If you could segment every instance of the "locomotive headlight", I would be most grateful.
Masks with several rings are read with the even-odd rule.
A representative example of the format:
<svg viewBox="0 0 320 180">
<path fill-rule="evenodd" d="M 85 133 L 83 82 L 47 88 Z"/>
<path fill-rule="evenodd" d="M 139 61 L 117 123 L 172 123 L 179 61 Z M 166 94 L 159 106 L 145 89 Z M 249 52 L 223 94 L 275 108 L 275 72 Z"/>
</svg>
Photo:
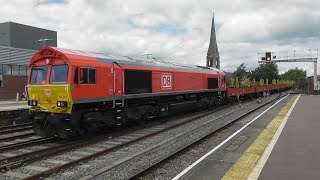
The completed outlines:
<svg viewBox="0 0 320 180">
<path fill-rule="evenodd" d="M 67 102 L 65 101 L 57 101 L 57 107 L 67 107 Z"/>
<path fill-rule="evenodd" d="M 28 100 L 28 105 L 31 106 L 37 106 L 37 104 L 38 104 L 36 100 L 30 100 L 29 102 Z"/>
</svg>

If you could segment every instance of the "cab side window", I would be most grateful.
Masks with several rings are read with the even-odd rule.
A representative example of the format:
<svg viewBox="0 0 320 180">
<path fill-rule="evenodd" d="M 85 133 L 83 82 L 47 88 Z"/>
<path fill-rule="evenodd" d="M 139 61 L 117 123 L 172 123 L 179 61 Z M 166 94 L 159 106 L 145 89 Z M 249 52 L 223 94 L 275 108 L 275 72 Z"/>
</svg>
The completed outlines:
<svg viewBox="0 0 320 180">
<path fill-rule="evenodd" d="M 94 69 L 89 69 L 88 72 L 89 70 L 88 74 L 89 84 L 95 84 L 96 82 L 96 70 Z"/>
<path fill-rule="evenodd" d="M 92 68 L 80 68 L 80 84 L 95 84 L 96 82 L 96 69 Z"/>
</svg>

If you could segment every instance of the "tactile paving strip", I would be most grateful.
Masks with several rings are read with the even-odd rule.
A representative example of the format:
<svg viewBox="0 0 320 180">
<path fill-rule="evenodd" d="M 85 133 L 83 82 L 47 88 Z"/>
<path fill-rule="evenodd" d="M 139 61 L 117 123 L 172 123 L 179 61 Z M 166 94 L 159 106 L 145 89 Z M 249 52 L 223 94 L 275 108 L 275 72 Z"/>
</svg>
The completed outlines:
<svg viewBox="0 0 320 180">
<path fill-rule="evenodd" d="M 292 97 L 290 101 L 286 104 L 276 116 L 269 124 L 260 134 L 257 138 L 245 152 L 229 170 L 223 178 L 223 180 L 232 180 L 236 179 L 239 180 L 244 179 L 242 180 L 247 180 L 250 174 L 255 167 L 259 161 L 266 148 L 272 139 L 277 130 L 288 112 L 291 107 L 298 96 L 297 95 L 293 97 Z"/>
</svg>

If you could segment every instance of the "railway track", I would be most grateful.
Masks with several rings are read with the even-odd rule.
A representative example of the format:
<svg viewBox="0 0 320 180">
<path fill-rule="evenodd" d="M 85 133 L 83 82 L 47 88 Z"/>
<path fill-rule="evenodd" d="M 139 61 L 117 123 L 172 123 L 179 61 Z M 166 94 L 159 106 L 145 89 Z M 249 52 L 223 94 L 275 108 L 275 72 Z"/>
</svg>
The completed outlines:
<svg viewBox="0 0 320 180">
<path fill-rule="evenodd" d="M 0 132 L 4 130 L 6 130 L 18 128 L 29 126 L 32 126 L 32 123 L 25 123 L 21 124 L 7 126 L 4 126 L 0 127 Z"/>
<path fill-rule="evenodd" d="M 181 119 L 173 122 L 169 122 L 152 126 L 136 131 L 119 134 L 119 136 L 111 139 L 105 138 L 97 139 L 85 142 L 76 142 L 61 146 L 29 153 L 15 157 L 6 158 L 0 161 L 0 169 L 3 173 L 0 177 L 13 177 L 29 179 L 37 179 L 47 177 L 55 173 L 83 164 L 95 158 L 111 159 L 113 165 L 106 166 L 98 171 L 92 172 L 88 174 L 84 174 L 85 178 L 89 178 L 98 177 L 108 172 L 113 171 L 127 165 L 135 159 L 144 157 L 151 152 L 155 152 L 156 150 L 169 143 L 173 143 L 180 138 L 181 143 L 184 139 L 188 138 L 188 133 L 194 133 L 202 128 L 207 129 L 212 122 L 221 121 L 220 128 L 240 117 L 233 117 L 231 121 L 224 122 L 220 119 L 225 119 L 229 116 L 234 116 L 234 114 L 239 114 L 243 116 L 259 107 L 264 106 L 262 104 L 244 112 L 243 110 L 247 108 L 252 102 L 251 103 L 243 104 L 243 108 L 233 107 L 233 110 L 227 113 L 216 113 L 216 116 L 212 115 L 213 111 L 202 113 Z M 122 150 L 132 146 L 138 146 L 145 141 L 151 141 L 147 139 L 160 138 L 164 134 L 170 133 L 172 131 L 177 131 L 181 133 L 173 135 L 169 135 L 169 139 L 164 138 L 157 143 L 152 143 L 141 150 L 129 153 Z M 158 159 L 156 163 L 152 162 L 148 167 L 142 168 L 132 173 L 129 177 L 133 177 L 163 160 Z M 187 132 L 183 133 L 183 126 L 186 126 L 191 123 L 193 123 L 193 129 Z M 54 175 L 53 178 L 64 179 L 69 179 L 61 175 Z M 204 120 L 207 115 L 211 115 L 211 120 Z M 122 158 L 113 154 L 123 154 Z M 217 126 L 213 126 L 213 130 L 217 130 Z M 194 140 L 192 143 L 196 142 L 198 140 Z M 84 177 L 79 176 L 74 178 Z"/>
<path fill-rule="evenodd" d="M 24 124 L 13 125 L 11 126 L 6 126 L 0 127 L 0 147 L 3 145 L 13 144 L 14 142 L 12 141 L 24 141 L 25 138 L 26 140 L 32 136 L 35 136 L 35 134 L 32 128 L 32 123 L 26 123 Z"/>
<path fill-rule="evenodd" d="M 119 136 L 124 133 L 128 133 L 136 130 L 132 130 L 128 129 L 118 133 L 106 134 L 102 135 L 98 137 L 83 139 L 80 140 L 63 143 L 60 145 L 55 146 L 35 151 L 30 152 L 15 156 L 2 159 L 0 159 L 0 172 L 4 172 L 11 169 L 20 167 L 23 165 L 32 163 L 42 159 L 57 155 L 77 149 L 96 143 L 98 143 L 103 140 L 110 139 L 111 135 L 115 137 Z M 54 138 L 45 138 L 43 142 L 48 142 L 46 141 L 51 140 Z"/>
<path fill-rule="evenodd" d="M 32 136 L 35 136 L 35 133 L 34 132 L 30 132 L 32 133 L 21 134 L 13 136 L 6 137 L 0 138 L 0 142 L 13 141 L 11 140 L 20 139 L 28 138 Z"/>
<path fill-rule="evenodd" d="M 260 105 L 254 108 L 244 112 L 241 112 L 241 110 L 235 110 L 231 112 L 221 116 L 219 116 L 206 122 L 200 124 L 194 127 L 190 130 L 182 133 L 178 133 L 174 136 L 162 142 L 155 144 L 144 150 L 138 153 L 129 156 L 129 158 L 124 157 L 111 165 L 111 166 L 104 167 L 82 178 L 83 179 L 98 179 L 103 178 L 110 179 L 115 178 L 114 173 L 118 171 L 122 171 L 131 166 L 135 164 L 141 159 L 145 159 L 145 157 L 156 156 L 143 161 L 150 164 L 146 165 L 141 164 L 141 166 L 133 171 L 129 172 L 125 177 L 119 177 L 127 179 L 136 178 L 141 174 L 153 167 L 157 165 L 161 162 L 180 152 L 186 148 L 206 137 L 220 129 L 237 120 L 268 104 L 272 102 L 270 102 Z M 218 127 L 212 126 L 213 122 L 220 119 L 229 119 L 229 121 L 226 121 L 222 126 Z M 174 148 L 169 147 L 178 143 L 181 145 Z M 162 152 L 165 148 L 167 153 L 159 153 L 162 149 Z M 238 116 L 234 116 L 233 113 L 238 113 Z M 195 138 L 193 137 L 198 135 L 195 134 L 202 134 Z"/>
<path fill-rule="evenodd" d="M 17 132 L 32 130 L 32 125 L 31 123 L 27 123 L 25 124 L 21 124 L 17 125 L 7 126 L 0 127 L 0 135 L 7 134 L 9 134 Z"/>
<path fill-rule="evenodd" d="M 53 140 L 56 138 L 50 137 L 48 138 L 38 138 L 24 141 L 11 144 L 7 144 L 7 145 L 0 146 L 0 152 L 6 151 L 10 151 L 14 149 L 23 148 L 23 147 L 32 146 L 38 145 L 42 143 L 46 143 L 51 140 Z"/>
<path fill-rule="evenodd" d="M 127 134 L 138 131 L 146 127 L 145 125 L 144 127 L 142 127 L 138 130 L 133 130 L 129 129 L 118 133 L 113 133 L 109 135 L 104 135 L 99 138 L 95 138 L 83 140 L 81 140 L 60 145 L 27 153 L 11 157 L 5 158 L 0 160 L 0 170 L 1 172 L 5 172 L 11 169 L 17 168 L 22 166 L 28 164 L 38 161 L 42 159 L 54 156 L 77 149 L 96 143 L 99 143 L 100 141 L 107 140 L 112 136 L 114 137 L 112 138 L 119 137 L 124 134 Z M 146 126 L 151 126 L 158 125 L 162 122 L 159 122 L 155 123 L 151 123 Z M 10 148 L 9 146 L 2 148 Z M 48 140 L 44 139 L 44 142 Z M 113 142 L 116 144 L 118 143 Z M 1 152 L 1 147 L 0 150 Z"/>
</svg>

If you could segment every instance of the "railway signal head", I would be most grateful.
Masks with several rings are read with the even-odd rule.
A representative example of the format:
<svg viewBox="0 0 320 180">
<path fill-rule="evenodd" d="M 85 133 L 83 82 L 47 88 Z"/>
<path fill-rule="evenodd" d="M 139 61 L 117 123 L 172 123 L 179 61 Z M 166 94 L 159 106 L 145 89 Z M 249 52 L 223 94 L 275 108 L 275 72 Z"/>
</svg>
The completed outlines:
<svg viewBox="0 0 320 180">
<path fill-rule="evenodd" d="M 271 62 L 271 52 L 266 52 L 265 59 L 267 62 Z"/>
</svg>

